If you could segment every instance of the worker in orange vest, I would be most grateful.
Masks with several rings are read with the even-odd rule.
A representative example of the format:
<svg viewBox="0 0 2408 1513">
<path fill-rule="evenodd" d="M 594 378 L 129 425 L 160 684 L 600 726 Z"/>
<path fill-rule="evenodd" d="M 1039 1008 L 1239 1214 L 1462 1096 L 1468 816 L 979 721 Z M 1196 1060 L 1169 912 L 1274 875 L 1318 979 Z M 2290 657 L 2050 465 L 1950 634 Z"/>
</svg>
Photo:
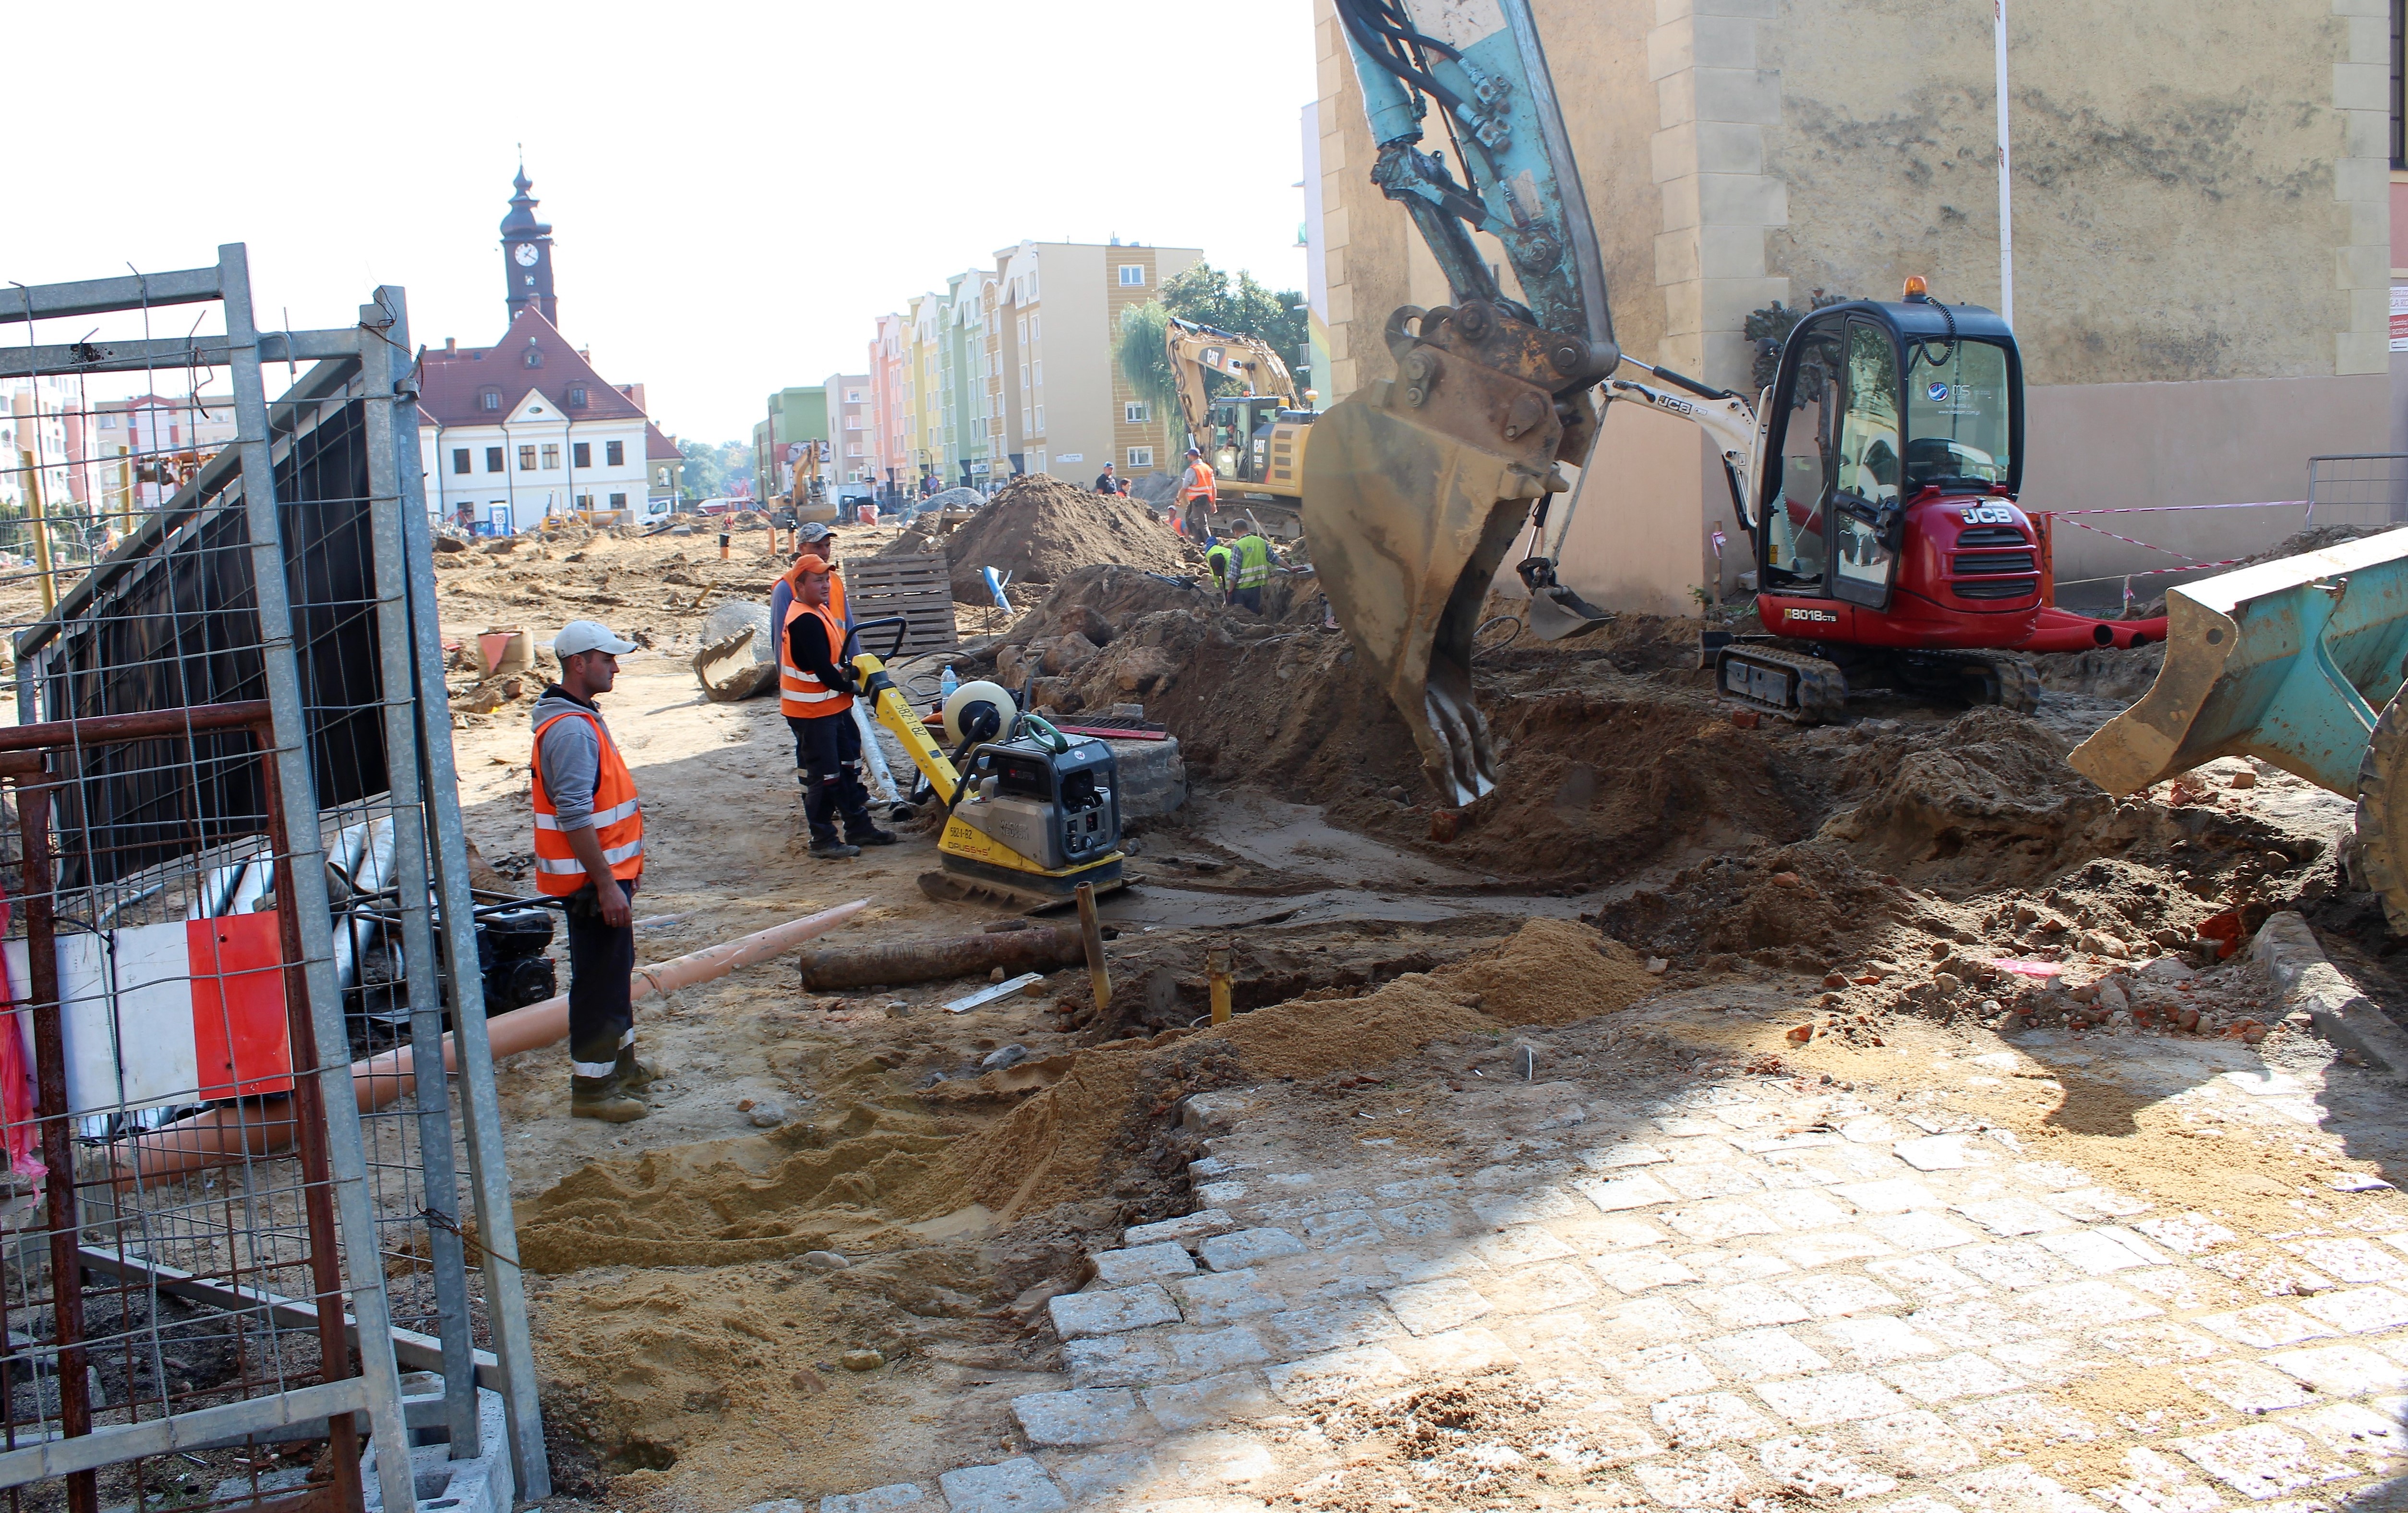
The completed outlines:
<svg viewBox="0 0 2408 1513">
<path fill-rule="evenodd" d="M 781 708 L 795 737 L 797 773 L 811 837 L 809 853 L 818 858 L 857 857 L 862 846 L 895 844 L 896 837 L 877 828 L 867 810 L 868 795 L 860 779 L 861 733 L 851 713 L 856 685 L 844 655 L 847 631 L 829 605 L 830 567 L 824 558 L 807 555 L 796 563 L 796 592 L 780 639 Z M 845 834 L 839 839 L 835 818 L 841 813 Z"/>
<path fill-rule="evenodd" d="M 1214 474 L 1197 448 L 1190 447 L 1186 453 L 1186 464 L 1179 492 L 1183 526 L 1179 515 L 1174 517 L 1174 526 L 1194 539 L 1207 541 L 1211 540 L 1209 514 L 1217 505 L 1217 485 Z"/>
<path fill-rule="evenodd" d="M 570 961 L 568 1013 L 572 1081 L 571 1116 L 616 1123 L 644 1118 L 649 1108 L 637 1095 L 657 1079 L 654 1071 L 637 1058 L 630 986 L 635 958 L 631 901 L 643 868 L 644 827 L 637 787 L 595 701 L 613 687 L 618 656 L 638 648 L 596 621 L 578 620 L 566 625 L 552 645 L 561 669 L 560 682 L 546 687 L 534 707 L 531 767 L 535 863 L 538 891 L 563 901 Z"/>
</svg>

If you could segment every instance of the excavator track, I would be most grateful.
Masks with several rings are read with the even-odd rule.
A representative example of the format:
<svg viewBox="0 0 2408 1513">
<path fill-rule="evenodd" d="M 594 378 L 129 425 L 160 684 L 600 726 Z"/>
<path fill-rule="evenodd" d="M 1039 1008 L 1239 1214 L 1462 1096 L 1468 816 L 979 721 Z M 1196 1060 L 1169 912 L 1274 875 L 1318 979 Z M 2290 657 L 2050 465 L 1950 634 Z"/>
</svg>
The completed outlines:
<svg viewBox="0 0 2408 1513">
<path fill-rule="evenodd" d="M 1901 674 L 1915 693 L 1959 699 L 1974 704 L 1993 704 L 2028 715 L 2037 711 L 2042 687 L 2037 669 L 2026 659 L 2002 653 L 1973 651 L 1916 652 L 1899 657 Z"/>
<path fill-rule="evenodd" d="M 1842 718 L 1848 693 L 1845 674 L 1836 664 L 1807 652 L 1756 642 L 1732 642 L 1717 650 L 1715 664 L 1716 690 L 1725 698 L 1748 708 L 1779 715 L 1802 725 L 1828 723 Z"/>
<path fill-rule="evenodd" d="M 2408 933 L 2408 712 L 2401 697 L 2394 696 L 2383 711 L 2359 764 L 2355 831 L 2359 864 L 2367 886 L 2381 897 L 2388 926 L 2394 933 Z"/>
</svg>

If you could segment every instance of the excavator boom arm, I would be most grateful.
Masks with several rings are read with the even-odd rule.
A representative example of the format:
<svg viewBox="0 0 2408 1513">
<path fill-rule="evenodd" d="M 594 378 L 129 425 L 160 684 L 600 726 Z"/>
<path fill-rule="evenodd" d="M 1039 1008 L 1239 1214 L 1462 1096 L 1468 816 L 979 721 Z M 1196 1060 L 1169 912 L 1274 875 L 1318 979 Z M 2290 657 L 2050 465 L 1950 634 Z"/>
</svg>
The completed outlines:
<svg viewBox="0 0 2408 1513">
<path fill-rule="evenodd" d="M 1172 373 L 1184 425 L 1195 444 L 1201 445 L 1208 429 L 1211 393 L 1204 374 L 1211 372 L 1234 377 L 1248 384 L 1248 395 L 1279 397 L 1286 406 L 1296 404 L 1296 390 L 1290 371 L 1275 348 L 1254 337 L 1232 333 L 1174 317 L 1166 325 L 1166 355 Z"/>
</svg>

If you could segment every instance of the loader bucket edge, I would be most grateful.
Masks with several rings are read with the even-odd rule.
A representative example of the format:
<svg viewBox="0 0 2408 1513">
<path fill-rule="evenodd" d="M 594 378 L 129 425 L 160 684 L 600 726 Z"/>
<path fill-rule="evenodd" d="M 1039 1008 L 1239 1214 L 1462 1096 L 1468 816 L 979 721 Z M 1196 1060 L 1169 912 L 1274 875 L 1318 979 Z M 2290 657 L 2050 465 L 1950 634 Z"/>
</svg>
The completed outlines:
<svg viewBox="0 0 2408 1513">
<path fill-rule="evenodd" d="M 2165 664 L 2149 692 L 2076 747 L 2069 761 L 2108 792 L 2120 797 L 2222 756 L 2252 755 L 2344 797 L 2353 796 L 2374 713 L 2399 691 L 2408 642 L 2408 528 L 2237 570 L 2169 591 Z"/>
</svg>

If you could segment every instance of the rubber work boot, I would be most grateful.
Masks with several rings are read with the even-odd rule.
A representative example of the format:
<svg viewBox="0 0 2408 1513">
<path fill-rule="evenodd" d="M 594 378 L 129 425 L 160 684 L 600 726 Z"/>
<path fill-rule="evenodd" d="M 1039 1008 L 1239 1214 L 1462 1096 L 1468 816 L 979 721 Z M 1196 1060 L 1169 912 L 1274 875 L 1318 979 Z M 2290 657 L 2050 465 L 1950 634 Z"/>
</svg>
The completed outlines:
<svg viewBox="0 0 2408 1513">
<path fill-rule="evenodd" d="M 611 1075 L 623 1088 L 630 1092 L 640 1093 L 660 1078 L 655 1068 L 638 1059 L 633 1045 L 621 1047 Z"/>
<path fill-rule="evenodd" d="M 624 1090 L 616 1075 L 601 1077 L 572 1076 L 571 1117 L 596 1119 L 610 1123 L 631 1122 L 646 1117 L 650 1111 L 646 1104 Z"/>
<path fill-rule="evenodd" d="M 858 857 L 860 853 L 859 845 L 835 840 L 813 842 L 809 848 L 809 854 L 814 857 L 832 859 L 839 859 Z"/>
<path fill-rule="evenodd" d="M 897 837 L 893 833 L 880 829 L 866 816 L 859 825 L 848 824 L 845 836 L 846 843 L 857 847 L 892 845 L 897 843 Z"/>
</svg>

